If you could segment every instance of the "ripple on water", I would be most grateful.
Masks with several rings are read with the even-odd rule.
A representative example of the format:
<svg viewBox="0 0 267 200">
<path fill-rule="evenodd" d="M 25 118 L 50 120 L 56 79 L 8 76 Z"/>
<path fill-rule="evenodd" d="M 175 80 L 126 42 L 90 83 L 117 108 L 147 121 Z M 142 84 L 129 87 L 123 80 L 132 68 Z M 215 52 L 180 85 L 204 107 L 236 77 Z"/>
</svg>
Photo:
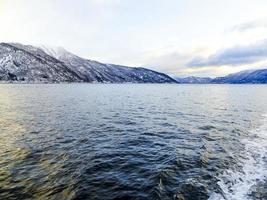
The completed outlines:
<svg viewBox="0 0 267 200">
<path fill-rule="evenodd" d="M 258 126 L 259 115 L 266 110 L 267 93 L 264 87 L 253 86 L 253 91 L 247 86 L 225 86 L 221 85 L 191 86 L 169 85 L 116 85 L 64 84 L 61 85 L 0 85 L 0 199 L 97 199 L 101 200 L 116 199 L 150 199 L 207 200 L 213 192 L 213 199 L 225 198 L 229 200 L 243 200 L 252 197 L 258 199 L 266 197 L 266 189 L 264 161 L 266 154 L 265 137 L 266 129 L 264 125 L 254 131 L 252 135 L 247 134 L 247 130 Z M 245 91 L 250 94 L 244 98 L 241 91 Z"/>
</svg>

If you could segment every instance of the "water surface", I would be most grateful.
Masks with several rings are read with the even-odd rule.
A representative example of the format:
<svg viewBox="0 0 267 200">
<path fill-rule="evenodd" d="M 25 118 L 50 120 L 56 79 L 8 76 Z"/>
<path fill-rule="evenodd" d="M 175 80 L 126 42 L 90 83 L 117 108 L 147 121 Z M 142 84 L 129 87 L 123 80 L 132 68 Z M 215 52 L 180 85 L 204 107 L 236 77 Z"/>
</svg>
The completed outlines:
<svg viewBox="0 0 267 200">
<path fill-rule="evenodd" d="M 189 200 L 222 199 L 233 200 L 256 199 L 267 199 L 267 114 L 267 85 L 172 85 L 126 84 L 122 85 L 108 84 L 59 84 L 57 85 L 0 85 L 0 199 L 99 199 L 103 200 L 114 199 L 184 199 Z"/>
</svg>

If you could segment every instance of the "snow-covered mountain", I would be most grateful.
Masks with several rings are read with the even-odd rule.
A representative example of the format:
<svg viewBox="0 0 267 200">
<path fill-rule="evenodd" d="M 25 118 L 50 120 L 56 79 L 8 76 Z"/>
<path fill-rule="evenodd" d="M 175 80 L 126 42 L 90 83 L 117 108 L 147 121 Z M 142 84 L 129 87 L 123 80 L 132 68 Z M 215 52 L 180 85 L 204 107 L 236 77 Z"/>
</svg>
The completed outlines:
<svg viewBox="0 0 267 200">
<path fill-rule="evenodd" d="M 17 44 L 0 43 L 0 81 L 14 81 L 37 82 L 69 82 L 80 81 L 79 76 L 71 71 L 64 63 L 50 56 L 40 49 L 32 46 L 26 46 Z"/>
<path fill-rule="evenodd" d="M 176 80 L 180 83 L 187 84 L 206 84 L 211 82 L 212 78 L 206 77 L 199 77 L 192 76 L 183 78 L 176 77 L 175 80 Z"/>
<path fill-rule="evenodd" d="M 222 77 L 218 77 L 213 79 L 208 77 L 196 77 L 192 76 L 184 78 L 180 78 L 178 77 L 174 78 L 180 83 L 185 84 L 210 84 L 208 83 L 217 84 L 224 84 L 222 83 L 229 84 L 236 84 L 255 83 L 253 84 L 262 83 L 267 83 L 267 69 L 261 69 L 257 70 L 249 70 L 243 71 L 236 73 L 230 74 L 226 76 Z"/>
<path fill-rule="evenodd" d="M 15 43 L 0 43 L 0 81 L 10 81 L 33 82 L 46 82 L 50 83 L 55 82 L 83 82 L 116 83 L 123 83 L 127 82 L 134 83 L 176 83 L 178 82 L 165 74 L 143 68 L 138 68 L 122 66 L 110 64 L 106 64 L 82 58 L 67 51 L 62 48 L 58 49 L 52 49 L 44 47 L 36 47 L 28 45 L 24 45 Z"/>
<path fill-rule="evenodd" d="M 48 54 L 55 57 L 59 60 L 63 62 L 67 65 L 77 74 L 84 80 L 90 82 L 108 82 L 121 83 L 125 82 L 148 83 L 171 83 L 175 82 L 175 80 L 164 74 L 143 68 L 136 68 L 117 65 L 109 64 L 105 64 L 95 61 L 82 58 L 71 53 L 61 48 L 52 49 L 42 48 Z"/>
<path fill-rule="evenodd" d="M 258 70 L 249 70 L 243 71 L 236 73 L 234 73 L 224 77 L 219 77 L 212 80 L 211 83 L 227 83 L 234 84 L 253 83 L 267 83 L 267 69 L 262 69 Z"/>
</svg>

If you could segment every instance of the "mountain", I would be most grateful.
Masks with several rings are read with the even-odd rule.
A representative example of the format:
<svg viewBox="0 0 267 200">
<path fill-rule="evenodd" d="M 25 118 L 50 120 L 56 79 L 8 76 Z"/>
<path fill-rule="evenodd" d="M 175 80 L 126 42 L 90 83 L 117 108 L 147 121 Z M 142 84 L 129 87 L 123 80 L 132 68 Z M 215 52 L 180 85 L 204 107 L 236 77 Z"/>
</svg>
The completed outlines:
<svg viewBox="0 0 267 200">
<path fill-rule="evenodd" d="M 259 70 L 249 70 L 243 71 L 236 73 L 234 73 L 224 77 L 219 77 L 212 80 L 211 83 L 219 83 L 221 84 L 225 83 L 234 84 L 240 84 L 251 83 L 255 84 L 260 83 L 267 83 L 267 69 L 261 69 Z"/>
<path fill-rule="evenodd" d="M 165 74 L 144 68 L 136 67 L 129 67 L 110 64 L 106 64 L 82 58 L 63 49 L 58 49 L 54 50 L 43 47 L 36 47 L 28 45 L 24 45 L 15 43 L 0 43 L 0 81 L 6 81 L 11 82 L 15 81 L 32 83 L 39 82 L 53 83 L 56 82 L 80 82 L 113 83 L 176 83 L 178 82 Z"/>
<path fill-rule="evenodd" d="M 24 46 L 19 44 L 15 44 L 1 43 L 0 46 L 0 81 L 14 81 L 37 82 L 73 82 L 80 81 L 79 76 L 72 71 L 62 62 L 48 55 L 40 49 L 36 48 L 32 46 Z"/>
<path fill-rule="evenodd" d="M 185 84 L 210 84 L 208 83 L 217 84 L 244 84 L 248 83 L 255 84 L 267 83 L 267 69 L 260 69 L 258 70 L 249 70 L 243 71 L 236 73 L 230 74 L 226 76 L 222 77 L 218 77 L 213 79 L 208 77 L 196 77 L 192 76 L 183 78 L 176 77 L 175 79 L 180 83 Z"/>
<path fill-rule="evenodd" d="M 136 68 L 117 65 L 111 64 L 105 64 L 95 61 L 82 58 L 71 53 L 61 48 L 56 49 L 52 49 L 42 48 L 48 54 L 55 57 L 66 64 L 77 74 L 84 80 L 87 82 L 108 82 L 121 83 L 125 82 L 142 83 L 172 83 L 177 82 L 165 74 L 143 68 Z"/>
<path fill-rule="evenodd" d="M 176 77 L 175 80 L 176 80 L 180 83 L 187 84 L 206 84 L 211 82 L 212 80 L 212 78 L 206 77 L 197 77 L 191 76 L 189 77 L 182 78 Z"/>
</svg>

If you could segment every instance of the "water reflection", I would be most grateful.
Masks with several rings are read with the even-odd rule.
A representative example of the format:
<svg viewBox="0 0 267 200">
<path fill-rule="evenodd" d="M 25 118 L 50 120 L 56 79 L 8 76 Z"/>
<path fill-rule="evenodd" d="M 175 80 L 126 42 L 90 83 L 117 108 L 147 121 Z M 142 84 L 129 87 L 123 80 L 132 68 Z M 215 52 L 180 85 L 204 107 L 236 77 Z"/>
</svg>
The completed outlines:
<svg viewBox="0 0 267 200">
<path fill-rule="evenodd" d="M 49 149 L 44 145 L 36 141 L 43 138 L 38 136 L 42 131 L 46 132 L 46 129 L 39 128 L 35 120 L 37 114 L 30 111 L 30 104 L 25 104 L 25 95 L 18 93 L 19 94 L 14 93 L 13 86 L 7 88 L 2 86 L 0 96 L 1 113 L 0 122 L 0 131 L 1 135 L 0 146 L 0 198 L 3 199 L 45 199 L 52 195 L 53 198 L 66 199 L 71 197 L 73 192 L 68 187 L 68 183 L 71 183 L 72 178 L 64 175 L 65 173 L 64 169 L 65 163 L 68 159 L 68 154 L 60 149 Z M 48 135 L 44 137 L 50 137 Z"/>
</svg>

